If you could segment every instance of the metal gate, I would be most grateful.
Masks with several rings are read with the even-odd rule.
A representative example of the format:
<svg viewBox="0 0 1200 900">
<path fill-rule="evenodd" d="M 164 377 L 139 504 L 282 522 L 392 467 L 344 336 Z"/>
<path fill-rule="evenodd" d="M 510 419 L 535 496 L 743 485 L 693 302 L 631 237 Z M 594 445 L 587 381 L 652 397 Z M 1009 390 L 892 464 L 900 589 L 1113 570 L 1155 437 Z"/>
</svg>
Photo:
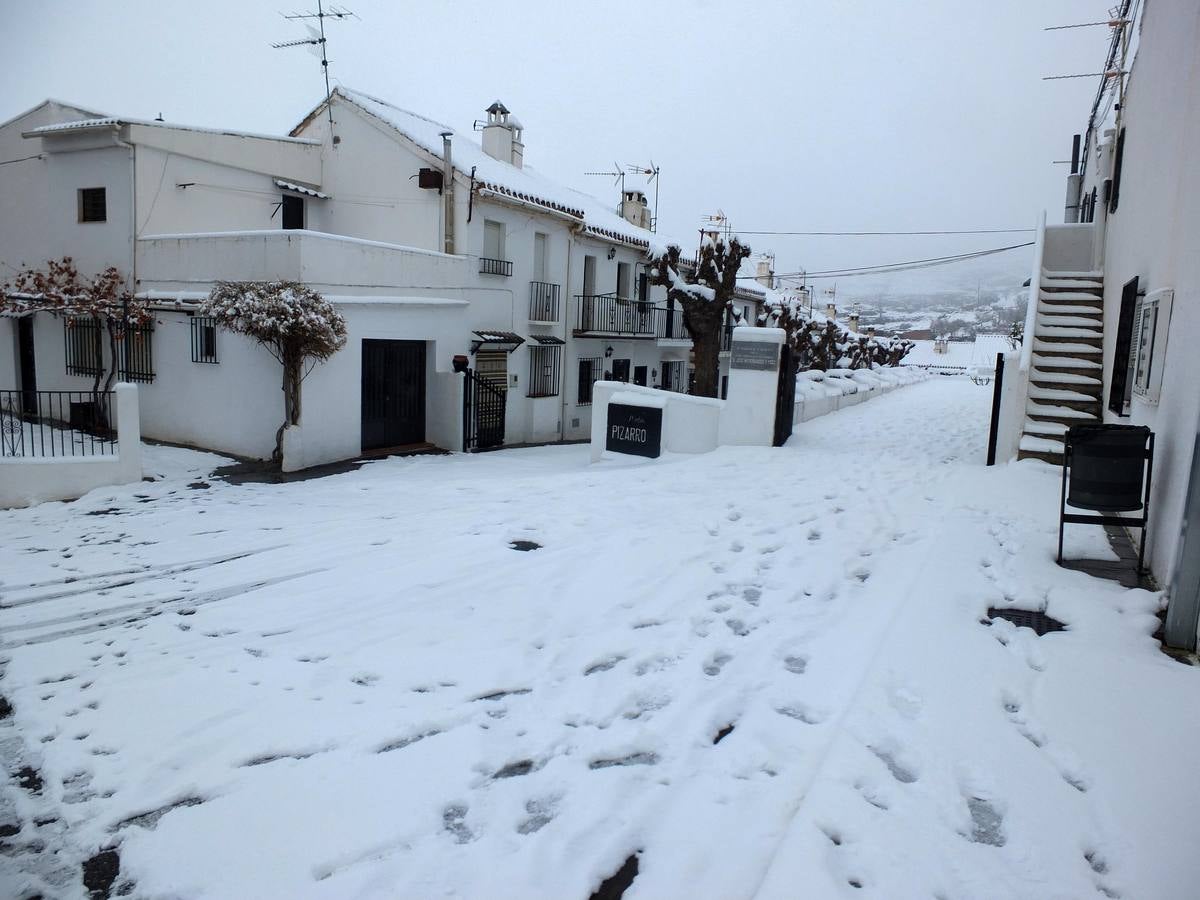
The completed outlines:
<svg viewBox="0 0 1200 900">
<path fill-rule="evenodd" d="M 464 452 L 489 449 L 502 446 L 504 441 L 507 390 L 498 387 L 468 368 L 465 373 L 463 401 L 463 420 Z"/>
<path fill-rule="evenodd" d="M 420 341 L 363 339 L 362 346 L 361 417 L 361 450 L 366 451 L 422 443 L 425 439 L 425 343 Z"/>
<path fill-rule="evenodd" d="M 774 429 L 773 446 L 778 447 L 784 445 L 792 433 L 793 423 L 797 367 L 794 353 L 789 345 L 785 343 L 781 347 L 780 363 Z"/>
</svg>

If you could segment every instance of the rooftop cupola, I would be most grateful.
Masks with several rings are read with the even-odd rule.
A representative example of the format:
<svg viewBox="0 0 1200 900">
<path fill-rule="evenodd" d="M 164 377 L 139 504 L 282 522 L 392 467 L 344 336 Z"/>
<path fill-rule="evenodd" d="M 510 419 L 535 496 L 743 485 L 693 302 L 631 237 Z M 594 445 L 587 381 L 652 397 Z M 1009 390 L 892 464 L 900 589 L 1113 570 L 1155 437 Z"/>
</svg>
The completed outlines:
<svg viewBox="0 0 1200 900">
<path fill-rule="evenodd" d="M 639 228 L 650 229 L 651 225 L 651 216 L 648 207 L 646 195 L 643 191 L 637 189 L 623 190 L 620 214 L 627 221 Z"/>
<path fill-rule="evenodd" d="M 501 101 L 497 100 L 486 109 L 487 116 L 482 132 L 482 148 L 486 154 L 499 161 L 511 164 L 519 168 L 523 167 L 523 154 L 522 125 Z"/>
</svg>

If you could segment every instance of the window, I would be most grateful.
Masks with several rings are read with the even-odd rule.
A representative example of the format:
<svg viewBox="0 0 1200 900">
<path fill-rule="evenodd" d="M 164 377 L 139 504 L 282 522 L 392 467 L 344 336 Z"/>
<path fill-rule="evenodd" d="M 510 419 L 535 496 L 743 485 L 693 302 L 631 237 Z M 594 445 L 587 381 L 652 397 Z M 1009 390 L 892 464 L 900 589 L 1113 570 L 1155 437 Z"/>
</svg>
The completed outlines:
<svg viewBox="0 0 1200 900">
<path fill-rule="evenodd" d="M 142 325 L 133 325 L 129 326 L 120 342 L 121 365 L 120 376 L 123 381 L 151 383 L 154 379 L 152 348 L 153 322 Z"/>
<path fill-rule="evenodd" d="M 1113 361 L 1110 380 L 1109 410 L 1118 415 L 1127 415 L 1126 410 L 1130 397 L 1130 372 L 1132 364 L 1132 346 L 1135 318 L 1138 306 L 1138 278 L 1134 277 L 1123 286 L 1117 328 Z"/>
<path fill-rule="evenodd" d="M 546 234 L 538 232 L 534 234 L 533 280 L 543 282 L 547 282 L 547 256 L 548 238 Z"/>
<path fill-rule="evenodd" d="M 283 194 L 282 198 L 281 215 L 283 230 L 300 230 L 305 228 L 305 203 L 304 198 L 295 195 Z"/>
<path fill-rule="evenodd" d="M 593 396 L 593 384 L 602 377 L 603 369 L 603 358 L 596 358 L 583 358 L 578 361 L 578 374 L 577 405 L 582 406 L 591 405 Z"/>
<path fill-rule="evenodd" d="M 78 221 L 82 223 L 106 222 L 106 189 L 102 187 L 97 188 L 83 188 L 78 191 Z"/>
<path fill-rule="evenodd" d="M 216 320 L 212 318 L 196 316 L 191 319 L 191 358 L 194 363 L 210 363 L 215 364 L 219 362 L 216 351 Z"/>
<path fill-rule="evenodd" d="M 94 377 L 102 371 L 101 323 L 94 319 L 78 317 L 71 317 L 64 320 L 65 350 L 66 370 L 68 374 Z"/>
<path fill-rule="evenodd" d="M 1139 303 L 1134 319 L 1133 333 L 1133 350 L 1130 368 L 1130 380 L 1133 394 L 1148 402 L 1156 403 L 1159 398 L 1162 379 L 1162 362 L 1165 352 L 1166 331 L 1169 324 L 1173 294 L 1172 289 L 1160 289 L 1147 294 Z"/>
<path fill-rule="evenodd" d="M 617 264 L 617 278 L 616 293 L 618 297 L 630 299 L 632 286 L 631 279 L 631 267 L 629 263 L 621 262 Z"/>
<path fill-rule="evenodd" d="M 1114 213 L 1118 207 L 1123 160 L 1125 133 L 1125 128 L 1121 128 L 1117 138 L 1114 156 L 1113 173 L 1109 195 L 1109 212 Z"/>
<path fill-rule="evenodd" d="M 559 377 L 562 347 L 557 338 L 544 338 L 541 340 L 551 340 L 556 342 L 549 344 L 540 344 L 529 348 L 530 367 L 527 397 L 550 397 L 559 395 Z"/>
<path fill-rule="evenodd" d="M 668 391 L 683 392 L 685 388 L 685 374 L 684 370 L 685 362 L 681 360 L 675 361 L 662 361 L 661 366 L 662 375 L 661 388 Z"/>
<path fill-rule="evenodd" d="M 512 262 L 505 260 L 505 227 L 503 223 L 484 220 L 483 253 L 480 262 L 480 270 L 482 274 L 502 275 L 507 276 L 512 274 Z"/>
</svg>

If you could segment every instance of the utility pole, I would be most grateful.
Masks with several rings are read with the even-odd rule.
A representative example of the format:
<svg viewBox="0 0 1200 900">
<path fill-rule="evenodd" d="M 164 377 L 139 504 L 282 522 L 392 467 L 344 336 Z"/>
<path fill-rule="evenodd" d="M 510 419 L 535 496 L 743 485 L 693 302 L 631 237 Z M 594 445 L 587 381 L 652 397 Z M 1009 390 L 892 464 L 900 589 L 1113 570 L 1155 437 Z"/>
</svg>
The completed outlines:
<svg viewBox="0 0 1200 900">
<path fill-rule="evenodd" d="M 329 63 L 326 50 L 327 42 L 324 24 L 326 18 L 341 20 L 357 16 L 348 10 L 331 5 L 329 12 L 323 9 L 323 0 L 317 0 L 317 12 L 285 14 L 284 18 L 290 20 L 317 20 L 317 28 L 305 21 L 305 27 L 309 33 L 309 37 L 295 40 L 273 43 L 272 48 L 279 49 L 300 46 L 308 46 L 313 54 L 320 58 L 326 93 L 326 103 L 332 143 L 336 145 L 340 139 L 333 134 L 334 126 L 330 101 L 331 93 L 329 74 Z"/>
</svg>

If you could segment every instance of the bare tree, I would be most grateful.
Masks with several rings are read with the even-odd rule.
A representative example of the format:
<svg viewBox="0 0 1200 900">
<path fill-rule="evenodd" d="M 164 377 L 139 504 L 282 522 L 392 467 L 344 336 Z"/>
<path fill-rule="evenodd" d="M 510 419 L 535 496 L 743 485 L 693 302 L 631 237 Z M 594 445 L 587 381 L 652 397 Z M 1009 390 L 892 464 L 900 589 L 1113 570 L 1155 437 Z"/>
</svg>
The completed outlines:
<svg viewBox="0 0 1200 900">
<path fill-rule="evenodd" d="M 266 348 L 283 366 L 284 420 L 277 430 L 273 459 L 281 460 L 283 431 L 290 425 L 301 424 L 301 384 L 317 363 L 328 359 L 346 343 L 346 327 L 344 319 L 334 306 L 316 291 L 300 283 L 279 281 L 275 282 L 218 282 L 201 308 L 201 314 L 212 317 L 227 330 L 250 337 Z"/>
<path fill-rule="evenodd" d="M 676 245 L 670 245 L 652 261 L 649 272 L 652 284 L 666 286 L 669 297 L 682 307 L 684 323 L 692 340 L 695 365 L 695 395 L 717 397 L 721 330 L 727 313 L 731 308 L 741 261 L 750 255 L 751 249 L 734 237 L 727 244 L 722 237 L 707 237 L 701 246 L 696 266 L 682 276 L 680 272 L 681 249 Z"/>
</svg>

